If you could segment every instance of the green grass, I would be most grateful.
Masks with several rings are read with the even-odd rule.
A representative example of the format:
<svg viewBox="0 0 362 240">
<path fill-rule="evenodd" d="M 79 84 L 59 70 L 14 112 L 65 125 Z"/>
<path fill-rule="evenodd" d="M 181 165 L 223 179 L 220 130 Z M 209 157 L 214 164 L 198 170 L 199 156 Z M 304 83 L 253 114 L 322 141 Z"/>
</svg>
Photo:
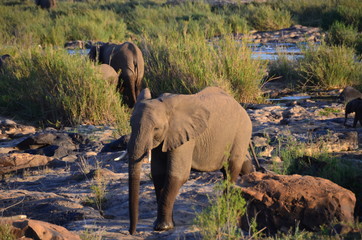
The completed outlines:
<svg viewBox="0 0 362 240">
<path fill-rule="evenodd" d="M 6 224 L 0 224 L 0 234 L 1 240 L 13 240 L 17 239 L 17 238 L 13 232 L 12 233 L 12 229 L 10 225 Z"/>
<path fill-rule="evenodd" d="M 244 236 L 238 225 L 239 218 L 246 212 L 246 202 L 242 195 L 242 190 L 230 182 L 229 173 L 228 178 L 215 186 L 216 196 L 213 198 L 209 197 L 210 206 L 206 208 L 200 213 L 198 213 L 194 223 L 200 230 L 203 239 L 240 239 Z M 227 164 L 223 166 L 227 169 Z"/>
<path fill-rule="evenodd" d="M 107 11 L 98 9 L 91 9 L 85 5 L 77 4 L 68 4 L 62 3 L 51 11 L 46 11 L 39 8 L 33 4 L 14 6 L 0 6 L 0 20 L 1 24 L 0 29 L 2 36 L 0 39 L 0 44 L 4 45 L 15 44 L 23 46 L 43 45 L 63 46 L 66 41 L 79 40 L 117 41 L 121 42 L 125 39 L 126 31 L 126 25 L 121 18 L 111 11 Z"/>
<path fill-rule="evenodd" d="M 303 51 L 305 57 L 300 60 L 300 65 L 299 70 L 302 77 L 304 78 L 302 82 L 305 86 L 315 86 L 321 88 L 341 88 L 350 85 L 361 85 L 362 69 L 362 64 L 360 61 L 356 61 L 354 49 L 341 45 L 328 46 L 324 44 L 320 46 L 311 46 Z"/>
</svg>

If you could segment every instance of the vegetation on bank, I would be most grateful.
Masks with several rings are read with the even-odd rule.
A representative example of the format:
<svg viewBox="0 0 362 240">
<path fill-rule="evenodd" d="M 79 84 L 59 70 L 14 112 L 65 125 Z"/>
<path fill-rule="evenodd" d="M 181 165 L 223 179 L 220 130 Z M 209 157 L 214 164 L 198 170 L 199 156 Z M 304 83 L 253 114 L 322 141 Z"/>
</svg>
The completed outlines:
<svg viewBox="0 0 362 240">
<path fill-rule="evenodd" d="M 88 90 L 101 83 L 95 80 L 90 64 L 81 56 L 77 55 L 70 57 L 61 49 L 66 41 L 83 40 L 122 42 L 128 40 L 136 42 L 144 53 L 146 65 L 145 81 L 155 95 L 165 92 L 194 93 L 209 85 L 218 85 L 242 102 L 260 102 L 263 98 L 260 88 L 267 79 L 266 72 L 270 71 L 269 77 L 278 77 L 291 78 L 296 86 L 316 86 L 326 88 L 343 87 L 347 85 L 361 86 L 362 64 L 353 56 L 361 50 L 362 4 L 357 0 L 330 0 L 319 2 L 308 0 L 299 1 L 285 0 L 271 0 L 264 3 L 257 3 L 216 6 L 200 1 L 169 4 L 162 0 L 130 2 L 121 0 L 85 1 L 58 1 L 57 7 L 48 11 L 38 8 L 32 1 L 4 0 L 0 2 L 0 54 L 11 53 L 12 59 L 3 72 L 1 83 L 2 89 L 1 112 L 10 115 L 25 116 L 45 124 L 59 122 L 63 125 L 74 124 L 86 121 L 96 123 L 103 121 L 110 123 L 120 114 L 116 107 L 99 107 L 100 111 L 87 108 L 84 103 L 95 108 L 101 99 L 112 98 L 116 94 L 98 90 Z M 297 62 L 269 62 L 253 59 L 246 42 L 238 42 L 229 34 L 247 33 L 251 30 L 273 30 L 288 27 L 293 24 L 322 27 L 330 32 L 325 44 L 316 48 L 311 47 L 305 50 L 305 58 Z M 63 82 L 62 78 L 67 79 L 67 86 L 74 86 L 72 94 L 76 92 L 77 96 L 64 101 L 65 96 L 70 90 L 63 94 L 59 88 L 51 89 L 53 83 Z M 119 124 L 126 132 L 128 123 L 125 116 Z M 26 93 L 30 85 L 34 90 L 32 96 Z M 91 101 L 89 91 L 98 91 Z M 84 71 L 77 71 L 77 63 L 84 67 Z M 49 98 L 49 92 L 56 94 Z M 121 112 L 128 111 L 122 108 Z M 26 79 L 26 83 L 20 79 Z"/>
</svg>

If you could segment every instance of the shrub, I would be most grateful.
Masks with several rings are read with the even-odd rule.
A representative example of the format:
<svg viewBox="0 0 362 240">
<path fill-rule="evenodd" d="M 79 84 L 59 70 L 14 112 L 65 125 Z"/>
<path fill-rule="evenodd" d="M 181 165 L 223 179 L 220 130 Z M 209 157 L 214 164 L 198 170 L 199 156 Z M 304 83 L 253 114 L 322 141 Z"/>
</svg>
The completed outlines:
<svg viewBox="0 0 362 240">
<path fill-rule="evenodd" d="M 281 9 L 277 8 L 273 8 L 268 5 L 250 5 L 249 10 L 248 16 L 247 18 L 250 25 L 255 29 L 261 31 L 276 30 L 292 26 L 292 22 L 291 15 L 288 10 Z"/>
<path fill-rule="evenodd" d="M 237 43 L 233 37 L 225 37 L 218 41 L 208 42 L 203 35 L 199 33 L 182 35 L 177 33 L 173 35 L 166 38 L 160 37 L 154 40 L 150 38 L 146 38 L 143 42 L 144 55 L 147 67 L 146 78 L 147 82 L 153 93 L 157 95 L 164 92 L 185 93 L 194 93 L 199 91 L 207 86 L 219 86 L 231 94 L 239 101 L 247 102 L 254 101 L 260 98 L 261 94 L 260 88 L 266 69 L 266 63 L 251 58 L 251 50 L 244 44 Z"/>
<path fill-rule="evenodd" d="M 115 87 L 104 81 L 99 73 L 96 72 L 91 62 L 84 56 L 68 54 L 65 50 L 58 50 L 51 48 L 40 49 L 38 48 L 33 48 L 28 50 L 22 50 L 19 57 L 13 58 L 6 66 L 1 76 L 0 87 L 0 91 L 1 95 L 0 99 L 1 113 L 39 122 L 45 125 L 54 124 L 59 122 L 63 125 L 74 125 L 82 123 L 105 124 L 113 124 L 118 126 L 122 132 L 127 132 L 129 128 L 128 123 L 129 111 L 121 104 L 119 94 L 115 92 Z"/>
<path fill-rule="evenodd" d="M 300 79 L 300 75 L 297 69 L 298 69 L 298 61 L 294 59 L 290 59 L 287 55 L 280 54 L 277 59 L 269 62 L 268 69 L 269 69 L 268 73 L 269 79 L 274 79 L 285 82 L 292 86 L 296 85 L 297 83 Z"/>
<path fill-rule="evenodd" d="M 306 86 L 317 86 L 323 88 L 340 88 L 349 85 L 361 85 L 360 80 L 362 76 L 362 62 L 356 61 L 354 49 L 343 46 L 327 46 L 323 44 L 320 46 L 311 46 L 303 51 L 305 57 L 300 60 L 299 71 L 301 72 L 303 79 L 303 84 Z"/>
<path fill-rule="evenodd" d="M 214 198 L 209 198 L 210 206 L 206 208 L 200 213 L 196 216 L 195 223 L 199 228 L 203 239 L 239 239 L 242 237 L 242 233 L 238 226 L 238 222 L 241 216 L 245 213 L 246 209 L 246 202 L 242 196 L 242 192 L 240 188 L 235 187 L 228 179 L 219 184 L 215 185 L 215 189 L 218 195 Z"/>
<path fill-rule="evenodd" d="M 350 25 L 346 25 L 342 23 L 337 21 L 330 27 L 327 38 L 326 40 L 328 44 L 333 45 L 344 45 L 350 47 L 354 47 L 356 44 L 358 37 L 358 32 L 356 28 Z"/>
</svg>

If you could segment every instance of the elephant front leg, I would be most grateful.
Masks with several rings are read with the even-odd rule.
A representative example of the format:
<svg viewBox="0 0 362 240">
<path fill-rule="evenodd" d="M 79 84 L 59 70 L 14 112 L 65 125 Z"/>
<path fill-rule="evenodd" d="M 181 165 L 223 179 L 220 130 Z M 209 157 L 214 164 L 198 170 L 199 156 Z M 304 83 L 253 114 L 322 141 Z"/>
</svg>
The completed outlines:
<svg viewBox="0 0 362 240">
<path fill-rule="evenodd" d="M 168 153 L 167 160 L 167 166 L 166 173 L 162 190 L 158 199 L 158 207 L 157 218 L 154 224 L 154 230 L 159 231 L 168 230 L 174 228 L 173 213 L 173 209 L 175 201 L 181 187 L 187 180 L 190 174 L 191 168 L 192 156 L 192 152 L 191 144 L 186 144 Z"/>
</svg>

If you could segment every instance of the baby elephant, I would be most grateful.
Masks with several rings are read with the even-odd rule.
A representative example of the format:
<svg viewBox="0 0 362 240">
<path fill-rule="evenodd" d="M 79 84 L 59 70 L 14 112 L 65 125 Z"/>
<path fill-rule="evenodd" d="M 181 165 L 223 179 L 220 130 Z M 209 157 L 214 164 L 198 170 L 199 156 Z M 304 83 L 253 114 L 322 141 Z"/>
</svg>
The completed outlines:
<svg viewBox="0 0 362 240">
<path fill-rule="evenodd" d="M 345 103 L 347 103 L 357 98 L 362 98 L 362 93 L 356 89 L 350 86 L 345 87 L 339 96 L 339 101 Z"/>
<path fill-rule="evenodd" d="M 346 123 L 348 114 L 355 112 L 354 122 L 353 123 L 353 127 L 355 128 L 358 121 L 359 121 L 362 127 L 362 100 L 361 98 L 357 98 L 353 100 L 348 102 L 345 108 L 345 119 L 344 124 L 346 127 Z"/>
</svg>

